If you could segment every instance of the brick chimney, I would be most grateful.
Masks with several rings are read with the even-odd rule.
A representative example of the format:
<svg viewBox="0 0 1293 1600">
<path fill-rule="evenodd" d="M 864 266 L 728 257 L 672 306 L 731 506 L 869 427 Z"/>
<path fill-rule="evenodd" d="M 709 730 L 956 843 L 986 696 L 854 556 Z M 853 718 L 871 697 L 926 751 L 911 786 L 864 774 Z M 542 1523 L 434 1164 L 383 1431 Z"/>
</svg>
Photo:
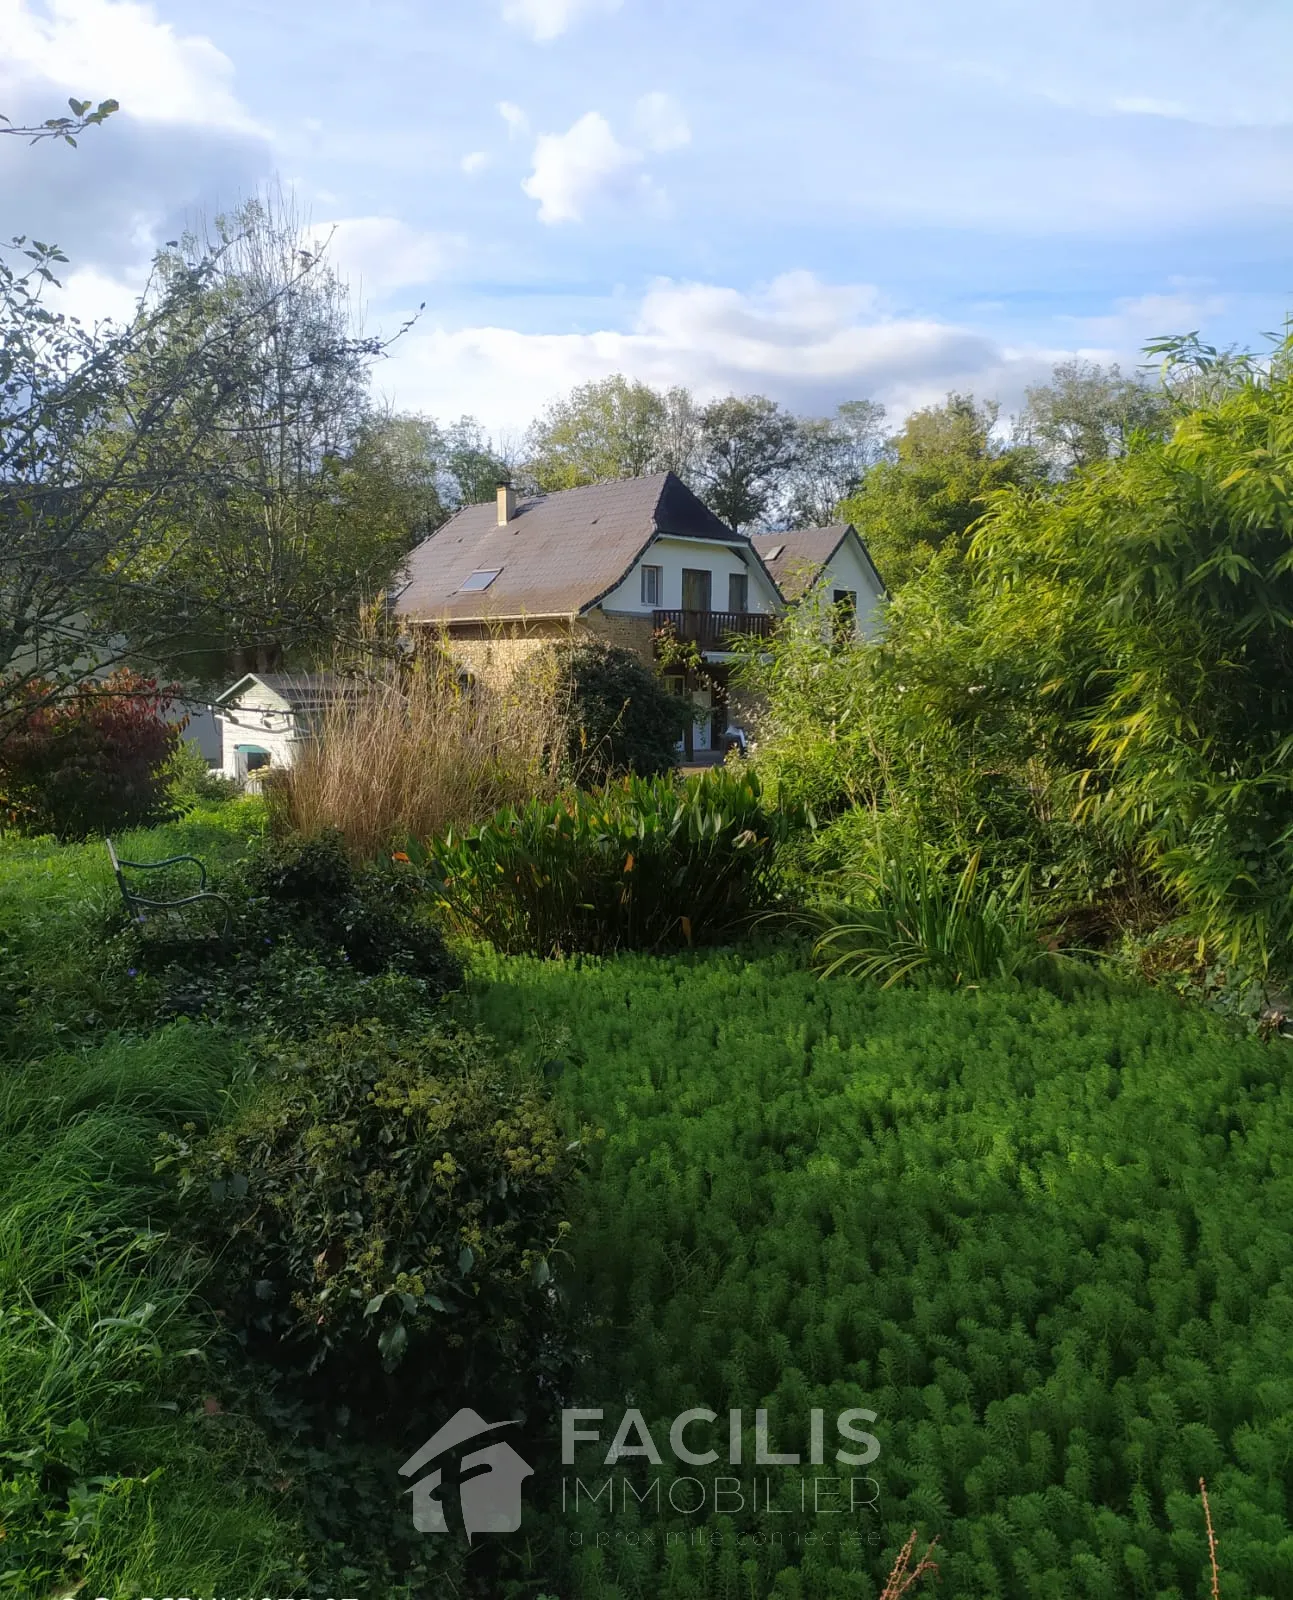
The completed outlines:
<svg viewBox="0 0 1293 1600">
<path fill-rule="evenodd" d="M 499 526 L 505 526 L 512 520 L 516 513 L 516 492 L 510 483 L 504 481 L 497 484 L 497 521 Z"/>
</svg>

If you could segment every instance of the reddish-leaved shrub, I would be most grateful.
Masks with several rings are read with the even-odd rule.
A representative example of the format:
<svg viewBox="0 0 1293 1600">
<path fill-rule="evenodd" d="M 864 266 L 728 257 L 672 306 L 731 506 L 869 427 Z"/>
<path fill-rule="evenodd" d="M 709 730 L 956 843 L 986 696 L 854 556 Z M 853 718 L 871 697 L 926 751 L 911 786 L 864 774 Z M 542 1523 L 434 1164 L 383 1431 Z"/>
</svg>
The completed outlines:
<svg viewBox="0 0 1293 1600">
<path fill-rule="evenodd" d="M 35 833 L 50 832 L 61 838 L 83 837 L 120 828 L 150 825 L 165 818 L 168 807 L 166 768 L 180 735 L 180 725 L 166 721 L 175 692 L 131 671 L 121 670 L 104 679 L 51 698 L 50 685 L 32 681 L 21 690 L 32 711 L 0 739 L 0 816 L 8 826 Z"/>
</svg>

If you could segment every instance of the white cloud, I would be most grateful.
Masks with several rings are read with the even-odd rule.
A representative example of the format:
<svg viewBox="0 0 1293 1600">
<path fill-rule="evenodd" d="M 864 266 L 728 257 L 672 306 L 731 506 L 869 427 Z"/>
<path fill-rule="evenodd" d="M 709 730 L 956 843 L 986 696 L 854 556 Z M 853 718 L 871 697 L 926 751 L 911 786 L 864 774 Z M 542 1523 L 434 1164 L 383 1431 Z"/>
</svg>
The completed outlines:
<svg viewBox="0 0 1293 1600">
<path fill-rule="evenodd" d="M 1158 99 L 1154 97 L 1135 95 L 1112 99 L 1111 108 L 1119 114 L 1149 116 L 1179 120 L 1188 118 L 1188 109 L 1181 102 Z"/>
<path fill-rule="evenodd" d="M 1156 293 L 1116 300 L 1113 312 L 1098 316 L 1064 318 L 1083 339 L 1099 346 L 1098 355 L 1116 359 L 1118 352 L 1140 351 L 1148 339 L 1202 328 L 1222 317 L 1231 309 L 1229 297 L 1214 293 L 1190 292 L 1190 285 L 1183 284 L 1170 293 Z"/>
<path fill-rule="evenodd" d="M 568 334 L 527 333 L 500 327 L 419 330 L 403 341 L 382 371 L 382 381 L 400 406 L 449 416 L 471 411 L 496 431 L 522 428 L 550 399 L 577 384 L 618 371 L 658 386 L 686 383 L 703 399 L 731 392 L 764 392 L 801 412 L 823 414 L 848 398 L 879 398 L 897 418 L 918 406 L 940 401 L 951 388 L 999 397 L 1007 410 L 1019 404 L 1025 387 L 1044 378 L 1064 349 L 1008 346 L 973 329 L 927 318 L 889 315 L 876 289 L 866 285 L 828 285 L 808 272 L 795 272 L 751 292 L 713 285 L 660 280 L 646 292 L 630 329 Z"/>
<path fill-rule="evenodd" d="M 581 221 L 592 203 L 609 199 L 633 199 L 658 206 L 664 202 L 663 193 L 643 169 L 644 150 L 621 142 L 601 112 L 586 112 L 563 134 L 540 134 L 533 150 L 533 173 L 521 184 L 525 193 L 539 202 L 539 220 L 547 224 Z M 682 109 L 674 99 L 661 91 L 643 96 L 635 105 L 633 120 L 640 143 L 651 152 L 662 153 L 678 149 L 690 141 L 691 133 Z"/>
<path fill-rule="evenodd" d="M 462 171 L 469 176 L 474 176 L 485 170 L 490 164 L 491 159 L 488 153 L 484 151 L 475 151 L 467 154 L 461 159 L 460 166 Z"/>
<path fill-rule="evenodd" d="M 510 137 L 520 137 L 529 133 L 529 120 L 523 109 L 511 102 L 502 101 L 497 104 L 497 110 L 507 125 Z"/>
<path fill-rule="evenodd" d="M 11 96 L 17 87 L 39 80 L 84 99 L 110 95 L 119 100 L 125 115 L 151 121 L 212 126 L 244 133 L 263 133 L 233 91 L 233 65 L 207 36 L 181 33 L 158 18 L 151 6 L 130 0 L 51 0 L 43 8 L 27 0 L 0 0 L 0 37 L 4 42 L 0 66 L 0 88 Z M 61 107 L 51 106 L 46 114 L 57 114 Z"/>
<path fill-rule="evenodd" d="M 677 101 L 667 93 L 657 91 L 640 97 L 635 107 L 634 124 L 638 137 L 650 150 L 661 152 L 677 149 L 688 144 L 691 138 L 691 131 L 684 113 Z"/>
<path fill-rule="evenodd" d="M 641 186 L 640 153 L 620 143 L 602 114 L 590 111 L 576 121 L 565 134 L 540 134 L 534 149 L 534 172 L 521 184 L 525 193 L 539 202 L 539 219 L 547 224 L 581 220 L 589 203 L 604 196 L 625 193 Z"/>
<path fill-rule="evenodd" d="M 123 281 L 93 267 L 75 270 L 62 278 L 60 290 L 50 298 L 60 311 L 79 320 L 88 327 L 110 320 L 119 323 L 129 323 L 134 313 L 138 299 L 146 284 L 147 272 L 142 267 L 126 275 L 129 281 Z"/>
<path fill-rule="evenodd" d="M 327 255 L 341 277 L 351 282 L 357 291 L 381 297 L 401 288 L 421 285 L 440 275 L 454 252 L 456 243 L 439 234 L 417 229 L 391 216 L 369 216 L 343 219 L 311 225 L 310 235 L 320 242 L 331 237 Z"/>
<path fill-rule="evenodd" d="M 600 12 L 609 12 L 618 8 L 620 0 L 505 0 L 503 8 L 504 19 L 522 28 L 538 41 L 548 41 L 557 37 L 585 16 Z"/>
</svg>

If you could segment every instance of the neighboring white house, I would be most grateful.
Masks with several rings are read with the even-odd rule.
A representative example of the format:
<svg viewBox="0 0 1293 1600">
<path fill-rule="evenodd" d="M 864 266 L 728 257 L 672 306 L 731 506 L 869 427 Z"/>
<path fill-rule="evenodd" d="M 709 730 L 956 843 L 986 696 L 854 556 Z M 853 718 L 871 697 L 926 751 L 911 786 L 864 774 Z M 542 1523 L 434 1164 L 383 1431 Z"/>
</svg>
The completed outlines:
<svg viewBox="0 0 1293 1600">
<path fill-rule="evenodd" d="M 821 528 L 755 535 L 751 541 L 776 582 L 787 605 L 794 605 L 811 595 L 819 595 L 827 605 L 842 605 L 853 614 L 855 637 L 870 635 L 877 623 L 880 604 L 887 591 L 859 535 L 852 525 L 840 524 Z"/>
<path fill-rule="evenodd" d="M 340 680 L 329 674 L 247 673 L 216 699 L 215 710 L 221 734 L 221 775 L 255 786 L 268 769 L 291 767 L 300 747 L 312 738 L 323 709 L 346 689 Z"/>
</svg>

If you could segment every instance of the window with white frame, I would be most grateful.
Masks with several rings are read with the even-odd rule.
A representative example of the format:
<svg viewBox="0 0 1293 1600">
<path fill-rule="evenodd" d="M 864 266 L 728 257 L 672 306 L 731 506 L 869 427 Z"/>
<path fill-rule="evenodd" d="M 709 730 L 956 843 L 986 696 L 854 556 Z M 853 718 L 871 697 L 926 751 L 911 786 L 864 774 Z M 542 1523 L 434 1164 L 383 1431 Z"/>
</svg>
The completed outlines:
<svg viewBox="0 0 1293 1600">
<path fill-rule="evenodd" d="M 662 581 L 662 568 L 658 565 L 642 565 L 641 570 L 641 603 L 657 608 L 661 605 Z"/>
</svg>

